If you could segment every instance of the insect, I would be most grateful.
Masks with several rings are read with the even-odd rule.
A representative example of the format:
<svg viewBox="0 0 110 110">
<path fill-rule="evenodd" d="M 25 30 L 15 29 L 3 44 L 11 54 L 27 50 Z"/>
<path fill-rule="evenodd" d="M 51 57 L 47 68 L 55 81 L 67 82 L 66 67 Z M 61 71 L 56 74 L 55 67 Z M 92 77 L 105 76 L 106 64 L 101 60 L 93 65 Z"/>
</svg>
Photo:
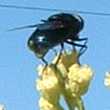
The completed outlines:
<svg viewBox="0 0 110 110">
<path fill-rule="evenodd" d="M 80 47 L 79 56 L 80 56 L 84 53 L 87 48 L 86 44 L 87 42 L 87 38 L 79 38 L 79 34 L 82 29 L 83 29 L 84 25 L 84 21 L 81 16 L 77 15 L 73 15 L 68 13 L 57 13 L 59 14 L 55 14 L 49 17 L 45 20 L 44 21 L 43 19 L 41 24 L 31 25 L 26 26 L 18 28 L 14 28 L 14 30 L 18 29 L 27 28 L 31 28 L 36 27 L 36 29 L 32 34 L 28 40 L 28 46 L 35 54 L 38 58 L 39 58 L 47 65 L 48 63 L 44 58 L 47 52 L 54 47 L 60 44 L 61 46 L 60 54 L 59 57 L 64 49 L 64 43 L 67 43 L 73 46 L 74 50 L 76 46 L 77 47 Z M 75 42 L 85 41 L 85 43 L 83 44 L 79 44 Z M 57 59 L 59 60 L 59 58 Z"/>
<path fill-rule="evenodd" d="M 43 62 L 47 64 L 47 62 L 44 58 L 47 52 L 51 49 L 59 44 L 61 45 L 61 47 L 60 54 L 64 48 L 64 43 L 67 43 L 71 45 L 75 48 L 76 46 L 81 47 L 80 49 L 79 56 L 80 56 L 84 53 L 87 48 L 86 44 L 87 42 L 87 38 L 79 38 L 79 32 L 83 29 L 84 25 L 84 22 L 81 16 L 77 15 L 73 15 L 68 13 L 57 13 L 59 14 L 55 14 L 47 18 L 49 19 L 45 20 L 42 20 L 42 24 L 38 24 L 37 27 L 37 29 L 33 32 L 28 41 L 28 45 L 31 50 L 35 53 L 37 57 L 41 59 Z M 75 41 L 85 41 L 85 42 L 82 46 L 82 44 L 75 43 Z"/>
</svg>

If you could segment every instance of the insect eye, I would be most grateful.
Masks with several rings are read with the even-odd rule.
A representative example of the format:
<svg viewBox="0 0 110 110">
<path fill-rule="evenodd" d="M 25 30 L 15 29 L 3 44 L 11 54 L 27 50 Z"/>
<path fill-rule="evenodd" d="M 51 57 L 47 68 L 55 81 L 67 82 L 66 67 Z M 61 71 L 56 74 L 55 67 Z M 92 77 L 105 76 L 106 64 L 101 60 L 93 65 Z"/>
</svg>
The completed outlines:
<svg viewBox="0 0 110 110">
<path fill-rule="evenodd" d="M 32 50 L 36 49 L 35 48 L 34 41 L 30 39 L 28 41 L 28 47 Z"/>
<path fill-rule="evenodd" d="M 34 44 L 33 40 L 30 40 L 29 43 L 30 47 L 31 46 Z"/>
</svg>

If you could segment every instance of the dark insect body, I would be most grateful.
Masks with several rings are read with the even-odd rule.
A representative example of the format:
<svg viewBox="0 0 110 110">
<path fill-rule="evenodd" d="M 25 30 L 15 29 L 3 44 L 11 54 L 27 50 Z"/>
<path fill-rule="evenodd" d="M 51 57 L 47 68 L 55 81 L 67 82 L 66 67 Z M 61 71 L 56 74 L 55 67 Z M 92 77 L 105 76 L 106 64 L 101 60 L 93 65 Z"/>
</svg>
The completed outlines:
<svg viewBox="0 0 110 110">
<path fill-rule="evenodd" d="M 59 60 L 63 50 L 64 50 L 64 43 L 68 43 L 68 44 L 72 45 L 72 46 L 75 51 L 76 48 L 74 47 L 80 47 L 79 53 L 78 56 L 79 57 L 85 52 L 87 48 L 86 44 L 88 39 L 86 38 L 80 38 L 79 35 L 80 31 L 83 29 L 84 25 L 84 21 L 82 17 L 78 15 L 74 15 L 67 13 L 57 13 L 59 14 L 55 14 L 47 18 L 49 19 L 45 20 L 40 20 L 43 22 L 40 24 L 30 25 L 22 27 L 15 28 L 13 29 L 8 30 L 10 31 L 17 30 L 27 28 L 36 28 L 36 29 L 32 34 L 28 40 L 28 46 L 35 54 L 38 58 L 39 58 L 47 65 L 48 63 L 44 58 L 47 52 L 54 47 L 60 44 L 61 46 L 61 48 L 59 56 L 57 61 L 58 63 L 58 59 Z M 81 41 L 85 41 L 84 44 L 75 43 Z"/>
<path fill-rule="evenodd" d="M 33 32 L 28 41 L 28 47 L 35 53 L 38 58 L 42 59 L 43 62 L 47 64 L 47 62 L 44 58 L 44 57 L 48 51 L 59 44 L 61 45 L 60 55 L 62 52 L 63 49 L 64 51 L 64 43 L 67 43 L 72 45 L 74 49 L 77 45 L 77 47 L 81 47 L 79 52 L 79 56 L 80 56 L 84 53 L 87 48 L 86 44 L 87 42 L 87 38 L 79 38 L 79 32 L 83 29 L 84 25 L 84 22 L 82 18 L 78 15 L 74 15 L 66 13 L 58 13 L 60 14 L 55 14 L 51 16 L 46 20 L 42 20 L 43 23 L 35 25 L 35 26 L 33 24 L 33 27 L 37 27 L 37 29 Z M 79 44 L 75 42 L 78 41 L 85 41 L 85 43 L 83 44 Z"/>
</svg>

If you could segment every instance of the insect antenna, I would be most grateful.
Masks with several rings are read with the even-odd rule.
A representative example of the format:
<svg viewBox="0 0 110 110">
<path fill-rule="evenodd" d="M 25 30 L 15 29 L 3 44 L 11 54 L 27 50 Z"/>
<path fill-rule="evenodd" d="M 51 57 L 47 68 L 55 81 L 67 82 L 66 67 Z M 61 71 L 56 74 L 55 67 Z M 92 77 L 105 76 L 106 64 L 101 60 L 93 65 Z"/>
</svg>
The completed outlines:
<svg viewBox="0 0 110 110">
<path fill-rule="evenodd" d="M 30 28 L 37 28 L 35 27 L 39 26 L 39 24 L 34 24 L 36 25 L 28 25 L 20 27 L 13 28 L 6 31 L 13 31 L 25 29 Z"/>
</svg>

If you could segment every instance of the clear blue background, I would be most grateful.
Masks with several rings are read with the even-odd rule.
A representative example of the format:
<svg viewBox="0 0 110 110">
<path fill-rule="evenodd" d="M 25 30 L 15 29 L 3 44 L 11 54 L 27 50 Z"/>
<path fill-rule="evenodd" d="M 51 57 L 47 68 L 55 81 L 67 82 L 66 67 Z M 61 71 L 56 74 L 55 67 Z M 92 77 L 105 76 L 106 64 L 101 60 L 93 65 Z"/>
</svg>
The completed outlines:
<svg viewBox="0 0 110 110">
<path fill-rule="evenodd" d="M 9 32 L 5 32 L 5 30 L 15 27 L 17 27 L 29 24 L 35 24 L 40 22 L 40 19 L 45 18 L 56 12 L 47 12 L 36 10 L 27 10 L 0 8 L 0 103 L 6 104 L 5 105 L 7 109 L 8 110 L 38 110 L 38 103 L 39 95 L 35 88 L 35 81 L 37 77 L 36 67 L 41 61 L 37 59 L 34 55 L 27 47 L 27 41 L 29 37 L 34 30 L 33 29 L 29 29 L 18 31 Z M 83 31 L 79 34 L 83 37 L 88 37 L 89 39 L 88 45 L 88 49 L 84 55 L 80 59 L 82 64 L 89 64 L 94 71 L 94 77 L 90 86 L 88 93 L 83 97 L 85 104 L 86 110 L 110 110 L 110 90 L 106 88 L 103 84 L 104 76 L 105 72 L 110 70 L 110 17 L 89 15 L 79 14 L 84 18 L 85 22 L 85 27 Z M 74 10 L 88 11 L 99 12 L 110 13 L 110 2 L 107 0 L 99 0 L 101 1 L 95 0 L 0 0 L 0 3 L 4 4 L 8 4 L 23 5 L 34 7 L 57 8 L 63 9 Z"/>
</svg>

